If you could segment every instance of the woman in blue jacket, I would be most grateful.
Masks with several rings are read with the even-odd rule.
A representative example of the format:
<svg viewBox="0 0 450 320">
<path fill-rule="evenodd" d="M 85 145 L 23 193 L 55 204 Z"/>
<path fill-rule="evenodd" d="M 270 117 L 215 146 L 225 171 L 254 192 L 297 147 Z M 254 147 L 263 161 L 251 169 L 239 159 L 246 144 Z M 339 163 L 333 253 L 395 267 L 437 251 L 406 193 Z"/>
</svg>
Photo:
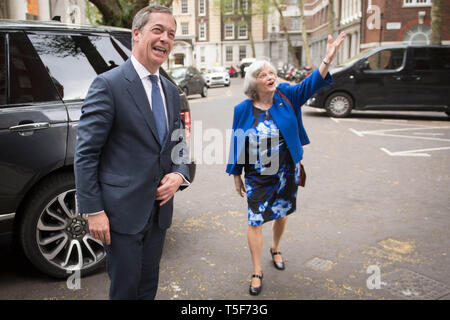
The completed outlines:
<svg viewBox="0 0 450 320">
<path fill-rule="evenodd" d="M 308 144 L 309 140 L 303 125 L 300 107 L 315 93 L 323 87 L 332 83 L 332 79 L 328 72 L 329 65 L 335 56 L 338 49 L 345 37 L 345 33 L 341 33 L 335 41 L 329 35 L 326 54 L 319 68 L 298 85 L 283 83 L 277 86 L 276 70 L 269 62 L 262 60 L 257 61 L 247 68 L 244 84 L 244 92 L 250 98 L 237 105 L 234 110 L 233 129 L 229 159 L 226 172 L 234 177 L 236 190 L 241 197 L 247 196 L 248 210 L 248 239 L 253 265 L 253 273 L 249 291 L 253 295 L 257 295 L 261 292 L 263 275 L 261 266 L 262 238 L 262 225 L 266 222 L 274 220 L 273 229 L 273 240 L 270 251 L 274 265 L 278 270 L 284 270 L 285 266 L 280 251 L 280 241 L 286 227 L 287 216 L 296 211 L 296 200 L 299 176 L 299 165 L 303 155 L 303 145 Z M 245 168 L 245 186 L 240 176 Z"/>
</svg>

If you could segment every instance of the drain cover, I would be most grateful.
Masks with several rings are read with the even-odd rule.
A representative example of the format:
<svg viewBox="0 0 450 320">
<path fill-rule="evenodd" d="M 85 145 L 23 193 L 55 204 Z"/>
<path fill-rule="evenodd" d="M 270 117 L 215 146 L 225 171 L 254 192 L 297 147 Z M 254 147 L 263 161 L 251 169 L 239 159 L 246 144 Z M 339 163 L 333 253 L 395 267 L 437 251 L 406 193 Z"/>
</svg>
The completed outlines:
<svg viewBox="0 0 450 320">
<path fill-rule="evenodd" d="M 322 271 L 327 271 L 331 269 L 335 264 L 333 261 L 327 260 L 317 257 L 314 258 L 310 260 L 305 263 L 306 266 L 311 268 L 315 270 Z"/>
<path fill-rule="evenodd" d="M 436 300 L 450 293 L 450 288 L 444 284 L 417 273 L 406 269 L 399 269 L 391 273 L 382 276 L 381 288 L 387 290 L 394 295 L 409 300 Z"/>
</svg>

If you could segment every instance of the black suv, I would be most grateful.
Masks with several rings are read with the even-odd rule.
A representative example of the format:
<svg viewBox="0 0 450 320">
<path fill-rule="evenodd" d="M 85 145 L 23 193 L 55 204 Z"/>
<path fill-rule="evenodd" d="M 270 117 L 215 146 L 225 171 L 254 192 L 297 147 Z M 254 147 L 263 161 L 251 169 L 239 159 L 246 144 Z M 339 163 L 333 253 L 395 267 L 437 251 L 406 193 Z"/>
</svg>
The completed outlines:
<svg viewBox="0 0 450 320">
<path fill-rule="evenodd" d="M 308 100 L 308 105 L 319 108 L 325 108 L 329 115 L 335 117 L 347 117 L 353 109 L 358 110 L 385 110 L 444 111 L 450 116 L 450 46 L 395 45 L 380 47 L 364 51 L 344 64 L 330 71 L 334 79 L 334 84 L 326 87 Z"/>
<path fill-rule="evenodd" d="M 83 100 L 92 81 L 96 76 L 125 62 L 131 54 L 131 31 L 127 29 L 68 25 L 55 22 L 44 23 L 0 20 L 0 238 L 17 240 L 29 260 L 44 273 L 56 277 L 68 277 L 71 270 L 81 269 L 82 274 L 90 273 L 99 267 L 105 258 L 105 252 L 102 243 L 90 237 L 86 217 L 80 215 L 77 208 L 73 169 L 74 152 L 77 127 Z M 179 88 L 182 101 L 181 115 L 188 135 L 190 128 L 190 109 L 184 92 Z M 195 175 L 195 163 L 190 163 L 191 180 Z M 170 78 L 162 68 L 161 73 Z"/>
</svg>

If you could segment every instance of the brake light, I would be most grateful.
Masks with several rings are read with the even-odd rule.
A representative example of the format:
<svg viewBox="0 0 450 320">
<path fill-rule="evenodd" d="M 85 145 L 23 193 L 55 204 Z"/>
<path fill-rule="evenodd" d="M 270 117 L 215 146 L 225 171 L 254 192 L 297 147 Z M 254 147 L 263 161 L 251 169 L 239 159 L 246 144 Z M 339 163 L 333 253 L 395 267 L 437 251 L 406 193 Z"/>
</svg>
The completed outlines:
<svg viewBox="0 0 450 320">
<path fill-rule="evenodd" d="M 186 139 L 189 139 L 191 135 L 191 121 L 190 112 L 181 112 L 181 119 L 183 120 L 185 127 L 185 131 Z"/>
</svg>

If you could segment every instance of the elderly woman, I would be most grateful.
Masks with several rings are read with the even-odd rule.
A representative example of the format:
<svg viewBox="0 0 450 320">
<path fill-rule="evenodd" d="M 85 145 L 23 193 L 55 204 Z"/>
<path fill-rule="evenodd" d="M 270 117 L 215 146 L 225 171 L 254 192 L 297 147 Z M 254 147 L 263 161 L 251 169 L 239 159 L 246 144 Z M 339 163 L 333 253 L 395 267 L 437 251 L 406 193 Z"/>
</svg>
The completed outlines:
<svg viewBox="0 0 450 320">
<path fill-rule="evenodd" d="M 248 67 L 244 82 L 244 92 L 250 98 L 237 105 L 234 110 L 233 129 L 229 159 L 226 172 L 234 176 L 235 188 L 240 196 L 247 196 L 248 210 L 248 240 L 253 266 L 253 273 L 249 290 L 251 295 L 257 295 L 261 292 L 263 275 L 261 264 L 261 256 L 263 239 L 262 232 L 262 224 L 273 220 L 273 239 L 270 252 L 275 267 L 280 270 L 284 270 L 285 266 L 280 249 L 280 241 L 285 230 L 288 216 L 296 210 L 296 199 L 299 177 L 300 161 L 304 155 L 302 146 L 310 142 L 303 126 L 300 107 L 315 93 L 323 87 L 332 83 L 332 79 L 328 72 L 328 68 L 346 35 L 342 32 L 335 41 L 329 36 L 325 57 L 318 68 L 300 84 L 292 85 L 285 83 L 277 85 L 276 70 L 268 61 L 258 60 Z M 240 176 L 245 168 L 245 186 Z"/>
</svg>

